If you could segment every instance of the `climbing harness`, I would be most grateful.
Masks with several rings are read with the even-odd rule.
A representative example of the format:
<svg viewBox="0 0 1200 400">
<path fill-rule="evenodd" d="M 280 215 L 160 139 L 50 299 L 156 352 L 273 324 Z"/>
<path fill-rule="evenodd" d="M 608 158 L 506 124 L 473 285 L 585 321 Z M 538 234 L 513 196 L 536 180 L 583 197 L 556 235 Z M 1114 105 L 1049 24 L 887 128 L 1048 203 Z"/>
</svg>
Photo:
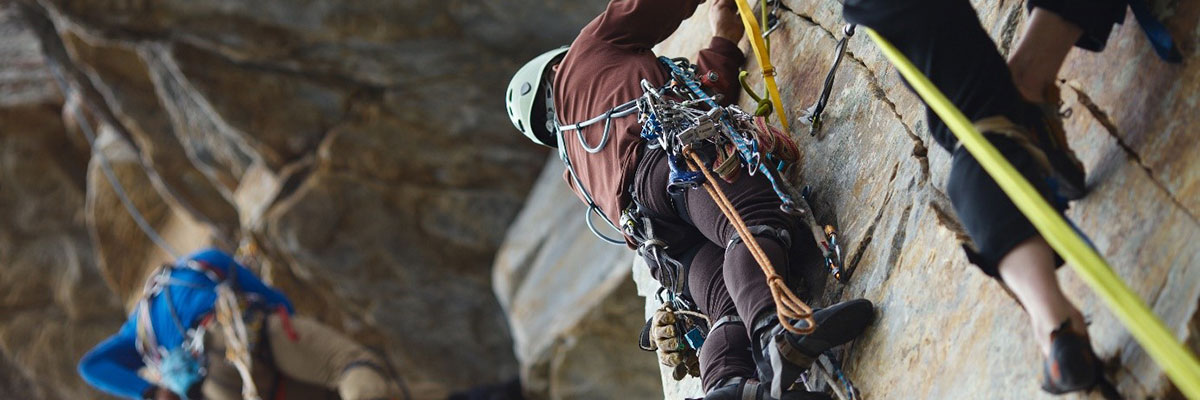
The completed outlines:
<svg viewBox="0 0 1200 400">
<path fill-rule="evenodd" d="M 575 186 L 583 197 L 587 207 L 584 218 L 586 225 L 595 236 L 608 243 L 616 245 L 626 245 L 624 240 L 612 238 L 601 233 L 596 227 L 593 221 L 593 215 L 599 216 L 609 227 L 618 232 L 622 231 L 596 204 L 590 192 L 579 178 L 571 161 L 565 145 L 565 134 L 569 131 L 576 131 L 576 136 L 584 150 L 590 154 L 597 153 L 606 146 L 611 132 L 611 120 L 632 115 L 640 110 L 639 99 L 635 99 L 617 106 L 597 116 L 582 122 L 566 125 L 561 123 L 557 120 L 553 90 L 546 90 L 546 102 L 548 121 L 552 121 L 557 141 L 558 154 Z M 589 146 L 582 134 L 582 128 L 604 121 L 604 130 L 600 142 L 594 146 Z"/>
<path fill-rule="evenodd" d="M 205 336 L 207 331 L 205 322 L 194 328 L 187 328 L 176 312 L 170 293 L 170 286 L 197 286 L 194 284 L 170 279 L 170 267 L 160 267 L 147 282 L 144 288 L 144 294 L 136 307 L 137 319 L 135 326 L 136 337 L 135 348 L 142 357 L 144 364 L 154 373 L 158 374 L 165 387 L 178 394 L 184 395 L 192 385 L 200 381 L 206 373 L 206 358 L 203 353 Z M 169 349 L 160 345 L 154 331 L 149 300 L 161 294 L 165 300 L 165 305 L 176 328 L 185 339 L 179 347 Z"/>
<path fill-rule="evenodd" d="M 600 214 L 611 226 L 616 227 L 595 205 L 589 192 L 582 184 L 566 151 L 564 127 L 573 130 L 602 121 L 608 126 L 612 118 L 636 114 L 643 128 L 641 134 L 650 148 L 660 148 L 667 152 L 670 171 L 668 191 L 675 192 L 702 187 L 710 194 L 743 239 L 763 271 L 776 303 L 777 316 L 789 331 L 804 334 L 815 328 L 810 309 L 786 285 L 777 273 L 740 216 L 717 185 L 706 163 L 694 150 L 705 145 L 729 151 L 728 159 L 740 159 L 749 174 L 763 174 L 781 201 L 781 209 L 804 220 L 830 260 L 837 258 L 836 241 L 831 244 L 826 236 L 826 230 L 815 222 L 807 202 L 782 177 L 782 173 L 793 159 L 781 159 L 776 153 L 765 152 L 762 146 L 768 142 L 782 144 L 785 149 L 791 142 L 789 138 L 768 128 L 765 121 L 759 121 L 736 106 L 721 107 L 702 89 L 696 78 L 696 68 L 685 59 L 659 58 L 670 71 L 673 81 L 661 89 L 642 81 L 643 95 L 582 123 L 569 125 L 558 123 L 559 154 L 571 178 L 588 204 L 588 224 L 595 234 L 612 243 L 624 243 L 598 234 L 591 222 L 591 213 Z M 682 288 L 682 276 L 669 270 L 678 270 L 677 263 L 664 257 L 665 244 L 652 241 L 652 227 L 642 226 L 642 232 L 617 229 L 639 242 L 638 249 L 661 262 L 670 292 L 669 300 L 675 302 Z M 582 146 L 598 150 L 606 143 L 607 131 L 597 146 L 591 146 L 578 134 Z M 623 220 L 623 225 L 634 228 L 629 222 L 641 222 L 636 216 Z M 804 328 L 793 325 L 788 320 L 805 320 Z"/>
<path fill-rule="evenodd" d="M 214 322 L 218 325 L 226 347 L 226 359 L 235 366 L 242 378 L 244 400 L 259 400 L 258 393 L 250 373 L 251 369 L 250 342 L 248 338 L 244 315 L 233 285 L 236 269 L 231 269 L 227 275 L 203 262 L 190 260 L 180 265 L 167 264 L 158 268 L 144 286 L 143 295 L 137 306 L 136 340 L 135 345 L 145 364 L 153 371 L 157 372 L 169 389 L 180 395 L 186 394 L 189 387 L 206 375 L 207 359 L 204 354 L 204 339 Z M 194 328 L 189 328 L 177 313 L 170 294 L 172 287 L 186 287 L 216 291 L 217 297 L 214 306 L 214 313 L 206 317 Z M 158 343 L 151 317 L 150 301 L 161 295 L 176 328 L 184 337 L 183 345 L 169 350 Z M 212 286 L 179 280 L 171 277 L 171 271 L 181 268 L 193 270 L 204 275 L 212 282 Z"/>
<path fill-rule="evenodd" d="M 847 24 L 843 29 L 844 36 L 839 40 L 835 50 L 836 54 L 832 65 L 826 76 L 821 94 L 816 102 L 805 111 L 801 118 L 802 122 L 810 126 L 810 135 L 815 136 L 822 126 L 821 116 L 827 104 L 832 91 L 837 70 L 845 54 L 849 39 L 855 34 L 856 24 Z"/>
<path fill-rule="evenodd" d="M 1200 399 L 1200 364 L 1195 355 L 1175 339 L 1162 322 L 1147 306 L 1113 271 L 1100 255 L 1081 238 L 1071 226 L 1005 158 L 996 150 L 958 109 L 900 51 L 875 31 L 866 29 L 869 36 L 931 109 L 942 119 L 963 145 L 1000 187 L 1051 246 L 1105 302 L 1118 318 L 1185 396 Z"/>
</svg>

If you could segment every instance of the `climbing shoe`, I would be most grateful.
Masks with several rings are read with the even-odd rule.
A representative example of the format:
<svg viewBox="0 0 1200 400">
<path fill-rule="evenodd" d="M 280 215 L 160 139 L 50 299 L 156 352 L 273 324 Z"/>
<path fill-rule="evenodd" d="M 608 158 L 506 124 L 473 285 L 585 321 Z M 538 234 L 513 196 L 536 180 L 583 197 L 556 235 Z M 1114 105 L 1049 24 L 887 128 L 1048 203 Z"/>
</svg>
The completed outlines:
<svg viewBox="0 0 1200 400">
<path fill-rule="evenodd" d="M 1055 395 L 1071 392 L 1091 389 L 1103 378 L 1101 364 L 1091 348 L 1088 337 L 1070 331 L 1068 319 L 1060 327 L 1051 333 L 1051 347 L 1050 354 L 1045 362 L 1043 371 L 1044 381 L 1042 387 L 1045 391 Z"/>
<path fill-rule="evenodd" d="M 1052 85 L 1047 88 L 1044 98 L 1046 102 L 1035 105 L 1035 117 L 1031 121 L 1043 121 L 1034 127 L 1034 140 L 1037 145 L 1045 154 L 1051 166 L 1051 173 L 1057 184 L 1056 190 L 1058 195 L 1068 200 L 1076 200 L 1085 196 L 1087 192 L 1086 183 L 1086 174 L 1083 164 L 1069 147 L 1062 119 L 1065 114 L 1060 109 L 1062 103 L 1059 89 Z"/>
<path fill-rule="evenodd" d="M 867 299 L 857 299 L 836 304 L 830 307 L 813 311 L 813 318 L 817 325 L 814 331 L 805 335 L 800 335 L 787 331 L 779 323 L 774 314 L 763 315 L 756 320 L 755 327 L 756 347 L 753 352 L 760 376 L 770 383 L 770 394 L 777 398 L 796 381 L 802 372 L 810 367 L 815 359 L 828 349 L 844 344 L 858 337 L 873 321 L 875 317 L 874 305 Z"/>
<path fill-rule="evenodd" d="M 775 400 L 833 400 L 830 396 L 824 393 L 803 391 L 794 391 L 782 393 L 782 397 L 771 397 L 767 392 L 767 385 L 752 379 L 738 378 L 732 378 L 721 386 L 709 392 L 702 400 Z"/>
</svg>

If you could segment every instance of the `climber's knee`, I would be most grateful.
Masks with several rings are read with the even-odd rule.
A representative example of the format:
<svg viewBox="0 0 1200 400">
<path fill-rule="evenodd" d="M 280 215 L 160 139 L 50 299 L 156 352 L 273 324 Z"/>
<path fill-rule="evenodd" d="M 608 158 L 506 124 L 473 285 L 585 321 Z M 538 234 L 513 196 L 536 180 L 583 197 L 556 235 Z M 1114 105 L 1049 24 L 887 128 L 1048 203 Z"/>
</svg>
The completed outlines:
<svg viewBox="0 0 1200 400">
<path fill-rule="evenodd" d="M 792 243 L 790 234 L 788 230 L 767 225 L 755 225 L 748 227 L 750 234 L 756 238 L 761 239 L 768 239 L 776 241 L 780 245 L 785 248 L 790 248 Z M 743 238 L 735 231 L 725 247 L 728 249 L 738 244 L 743 243 Z"/>
<path fill-rule="evenodd" d="M 396 387 L 388 376 L 385 367 L 376 361 L 364 361 L 352 362 L 344 368 L 338 383 L 338 391 L 341 398 L 345 400 L 369 400 L 399 398 Z"/>
</svg>

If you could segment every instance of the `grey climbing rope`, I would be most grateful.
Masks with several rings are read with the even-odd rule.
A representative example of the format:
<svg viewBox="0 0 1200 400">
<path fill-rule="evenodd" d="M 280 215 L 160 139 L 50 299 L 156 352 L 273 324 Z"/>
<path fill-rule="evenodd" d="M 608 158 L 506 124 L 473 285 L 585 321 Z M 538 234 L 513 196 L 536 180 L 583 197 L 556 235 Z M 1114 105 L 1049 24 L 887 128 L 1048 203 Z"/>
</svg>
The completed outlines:
<svg viewBox="0 0 1200 400">
<path fill-rule="evenodd" d="M 133 203 L 120 183 L 107 158 L 96 145 L 96 136 L 86 118 L 78 108 L 72 108 L 73 117 L 77 122 L 89 145 L 92 154 L 96 157 L 107 180 L 125 208 L 140 229 L 159 247 L 174 259 L 179 259 L 180 253 L 167 242 L 146 220 Z M 77 89 L 69 85 L 63 74 L 61 66 L 50 63 L 50 68 L 53 73 L 56 82 L 65 97 L 69 97 L 72 94 L 77 94 L 82 101 L 89 106 L 88 100 L 78 93 Z"/>
</svg>

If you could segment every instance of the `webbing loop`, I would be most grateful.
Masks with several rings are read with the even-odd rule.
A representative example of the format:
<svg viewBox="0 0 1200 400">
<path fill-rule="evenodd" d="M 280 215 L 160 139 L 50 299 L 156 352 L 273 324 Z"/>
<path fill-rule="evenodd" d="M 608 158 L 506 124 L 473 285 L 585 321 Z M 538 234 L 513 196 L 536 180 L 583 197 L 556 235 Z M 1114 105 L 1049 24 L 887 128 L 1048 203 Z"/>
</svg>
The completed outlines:
<svg viewBox="0 0 1200 400">
<path fill-rule="evenodd" d="M 1186 397 L 1200 400 L 1200 361 L 1169 332 L 1164 324 L 1148 307 L 1112 270 L 1105 260 L 1074 231 L 1068 223 L 1000 153 L 976 130 L 972 124 L 900 51 L 874 30 L 866 29 L 869 36 L 931 109 L 942 119 L 959 140 L 1058 254 L 1062 256 L 1104 302 Z"/>
<path fill-rule="evenodd" d="M 769 49 L 763 39 L 763 35 L 755 18 L 753 10 L 745 0 L 736 0 L 740 15 L 747 32 L 754 53 L 762 69 L 762 73 L 767 89 L 767 95 L 773 103 L 784 131 L 789 131 L 790 127 L 775 80 L 775 70 L 770 60 Z"/>
</svg>

